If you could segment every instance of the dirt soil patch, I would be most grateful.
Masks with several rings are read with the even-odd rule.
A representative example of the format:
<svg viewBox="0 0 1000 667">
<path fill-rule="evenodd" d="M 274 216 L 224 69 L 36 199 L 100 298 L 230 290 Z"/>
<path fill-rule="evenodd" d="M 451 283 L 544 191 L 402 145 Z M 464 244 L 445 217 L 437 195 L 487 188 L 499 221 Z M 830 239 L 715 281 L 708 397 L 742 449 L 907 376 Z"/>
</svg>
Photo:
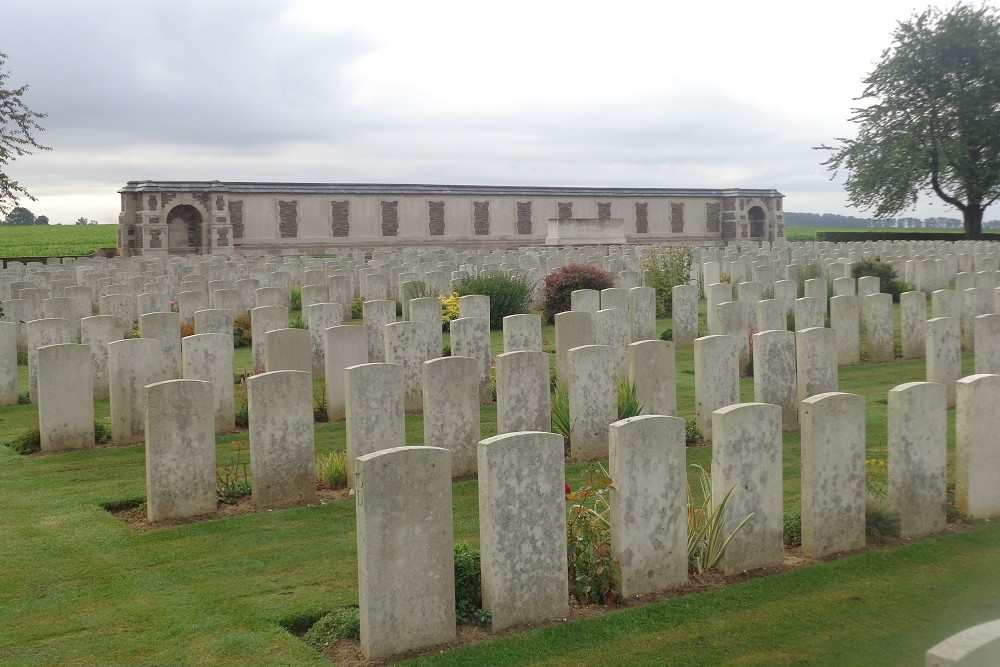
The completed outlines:
<svg viewBox="0 0 1000 667">
<path fill-rule="evenodd" d="M 264 511 L 256 507 L 250 495 L 239 498 L 236 502 L 229 504 L 219 501 L 216 513 L 196 516 L 183 519 L 156 522 L 152 523 L 147 519 L 145 504 L 138 504 L 108 512 L 135 530 L 142 532 L 175 526 L 189 524 Z M 337 489 L 324 489 L 317 490 L 317 500 L 315 504 L 321 505 L 346 500 L 353 497 L 353 492 L 345 488 Z"/>
</svg>

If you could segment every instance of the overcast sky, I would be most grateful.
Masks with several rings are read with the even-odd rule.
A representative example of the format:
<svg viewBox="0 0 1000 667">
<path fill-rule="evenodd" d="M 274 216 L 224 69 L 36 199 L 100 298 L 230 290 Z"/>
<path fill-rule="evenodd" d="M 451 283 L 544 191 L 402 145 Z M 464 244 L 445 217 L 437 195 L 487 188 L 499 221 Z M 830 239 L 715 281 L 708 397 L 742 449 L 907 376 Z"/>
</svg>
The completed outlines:
<svg viewBox="0 0 1000 667">
<path fill-rule="evenodd" d="M 786 197 L 784 210 L 868 215 L 847 207 L 841 180 L 831 182 L 813 146 L 855 133 L 847 118 L 862 81 L 890 42 L 896 24 L 927 6 L 912 0 L 843 0 L 827 3 L 770 0 L 521 2 L 186 0 L 3 0 L 0 16 L 0 52 L 7 53 L 12 85 L 29 84 L 28 106 L 48 114 L 40 140 L 53 150 L 18 160 L 6 170 L 39 199 L 21 204 L 59 224 L 83 217 L 117 223 L 119 189 L 129 180 L 190 180 L 496 184 L 518 185 L 778 188 Z M 919 205 L 912 215 L 961 217 L 957 211 L 939 202 Z"/>
</svg>

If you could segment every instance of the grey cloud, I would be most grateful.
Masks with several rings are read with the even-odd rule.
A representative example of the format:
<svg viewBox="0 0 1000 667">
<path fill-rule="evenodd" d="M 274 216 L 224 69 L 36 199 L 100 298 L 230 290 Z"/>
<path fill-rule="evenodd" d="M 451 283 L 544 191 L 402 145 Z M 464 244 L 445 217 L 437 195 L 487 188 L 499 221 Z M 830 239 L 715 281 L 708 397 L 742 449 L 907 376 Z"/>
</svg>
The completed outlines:
<svg viewBox="0 0 1000 667">
<path fill-rule="evenodd" d="M 345 33 L 330 39 L 290 33 L 277 24 L 282 4 L 270 2 L 197 2 L 191 0 L 167 3 L 13 3 L 7 25 L 19 27 L 3 38 L 15 79 L 29 83 L 31 104 L 49 115 L 46 125 L 95 142 L 125 144 L 146 140 L 224 146 L 335 138 L 347 115 L 339 69 L 371 48 L 356 34 Z"/>
</svg>

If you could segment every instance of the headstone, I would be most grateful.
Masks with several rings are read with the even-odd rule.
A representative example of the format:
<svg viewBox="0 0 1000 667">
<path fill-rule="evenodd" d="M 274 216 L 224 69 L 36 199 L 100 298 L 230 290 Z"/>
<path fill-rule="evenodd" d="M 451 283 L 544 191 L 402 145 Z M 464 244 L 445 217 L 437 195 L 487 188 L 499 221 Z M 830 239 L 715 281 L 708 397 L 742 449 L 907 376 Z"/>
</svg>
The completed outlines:
<svg viewBox="0 0 1000 667">
<path fill-rule="evenodd" d="M 141 337 L 160 341 L 168 375 L 166 379 L 179 379 L 182 375 L 180 317 L 178 313 L 166 312 L 168 313 L 149 313 L 139 317 L 139 323 Z"/>
<path fill-rule="evenodd" d="M 753 305 L 755 314 L 758 331 L 778 330 L 783 331 L 787 330 L 787 321 L 786 314 L 780 302 L 774 299 L 765 299 L 757 302 Z"/>
<path fill-rule="evenodd" d="M 365 301 L 387 300 L 388 296 L 388 281 L 386 276 L 378 273 L 372 273 L 367 275 L 361 284 L 361 298 Z"/>
<path fill-rule="evenodd" d="M 88 317 L 81 320 L 81 342 L 88 347 L 91 353 L 92 366 L 94 371 L 93 384 L 93 395 L 95 399 L 107 399 L 109 394 L 108 344 L 114 341 L 121 340 L 123 326 L 120 319 L 114 316 L 101 315 Z"/>
<path fill-rule="evenodd" d="M 643 406 L 643 415 L 654 415 L 673 416 L 677 414 L 676 399 L 676 378 L 675 347 L 673 341 L 645 340 L 632 343 L 628 347 L 628 379 L 636 387 L 636 399 Z"/>
<path fill-rule="evenodd" d="M 973 519 L 990 519 L 1000 515 L 1000 440 L 997 436 L 1000 431 L 1000 411 L 996 410 L 1000 402 L 1000 375 L 978 374 L 959 379 L 956 383 L 955 440 L 955 506 L 962 514 Z"/>
<path fill-rule="evenodd" d="M 609 428 L 609 473 L 614 482 L 612 489 L 611 536 L 612 551 L 621 566 L 621 595 L 626 598 L 664 590 L 687 583 L 688 568 L 687 547 L 687 520 L 685 424 L 683 418 L 651 415 L 634 417 L 612 423 Z"/>
<path fill-rule="evenodd" d="M 562 437 L 557 434 L 536 432 L 519 432 L 500 435 L 480 441 L 478 448 L 478 478 L 483 606 L 491 614 L 493 631 L 565 616 L 568 610 L 568 570 L 566 540 L 566 503 L 564 495 L 564 466 Z"/>
<path fill-rule="evenodd" d="M 16 405 L 18 401 L 17 335 L 17 324 L 13 322 L 0 322 L 0 406 L 7 406 Z"/>
<path fill-rule="evenodd" d="M 476 317 L 490 321 L 490 301 L 489 296 L 483 295 L 467 295 L 459 297 L 459 318 Z"/>
<path fill-rule="evenodd" d="M 656 339 L 656 289 L 649 287 L 634 287 L 628 290 L 629 300 L 629 306 L 628 310 L 631 322 L 631 342 Z"/>
<path fill-rule="evenodd" d="M 1000 619 L 982 623 L 957 633 L 938 643 L 927 651 L 925 665 L 929 667 L 989 667 L 1000 664 Z"/>
<path fill-rule="evenodd" d="M 749 320 L 750 304 L 745 302 L 733 301 L 718 304 L 716 317 L 718 334 L 730 336 L 738 342 L 739 366 L 741 370 L 746 368 L 750 357 L 750 339 L 751 333 Z"/>
<path fill-rule="evenodd" d="M 790 280 L 779 280 L 774 282 L 774 299 L 782 304 L 783 311 L 786 314 L 793 312 L 795 301 L 798 297 L 798 287 L 797 282 Z"/>
<path fill-rule="evenodd" d="M 859 297 L 878 294 L 880 290 L 880 279 L 876 276 L 860 276 L 857 280 L 857 289 Z"/>
<path fill-rule="evenodd" d="M 214 410 L 214 427 L 216 433 L 231 431 L 235 428 L 232 337 L 225 334 L 208 333 L 187 336 L 182 341 L 183 378 L 203 381 L 211 383 L 211 393 Z"/>
<path fill-rule="evenodd" d="M 865 416 L 864 397 L 856 394 L 831 392 L 814 395 L 802 401 L 801 414 L 801 464 L 802 468 L 801 523 L 803 554 L 811 558 L 821 558 L 834 553 L 862 549 L 865 545 L 865 527 L 866 523 Z"/>
<path fill-rule="evenodd" d="M 306 325 L 311 327 L 310 308 L 313 304 L 328 303 L 328 289 L 326 285 L 317 285 L 311 284 L 302 286 L 301 297 L 301 312 L 303 321 Z M 342 319 L 342 307 L 340 313 Z"/>
<path fill-rule="evenodd" d="M 226 309 L 208 309 L 194 312 L 194 330 L 196 334 L 220 334 L 232 336 L 234 331 L 233 324 L 233 311 Z"/>
<path fill-rule="evenodd" d="M 892 306 L 892 300 L 891 295 L 884 293 L 874 293 L 862 297 L 863 301 L 862 311 L 867 313 L 866 325 L 867 337 L 867 358 L 870 363 L 881 363 L 893 361 L 894 357 Z"/>
<path fill-rule="evenodd" d="M 927 309 L 926 295 L 920 291 L 909 291 L 900 294 L 900 324 L 902 355 L 903 359 L 920 358 L 925 356 Z"/>
<path fill-rule="evenodd" d="M 488 319 L 477 317 L 461 317 L 450 322 L 450 334 L 451 352 L 453 356 L 462 356 L 474 358 L 477 362 L 478 370 L 479 387 L 478 392 L 480 403 L 486 405 L 492 403 L 491 350 L 491 339 Z"/>
<path fill-rule="evenodd" d="M 177 302 L 180 319 L 181 324 L 193 324 L 194 320 L 194 312 L 201 310 L 205 310 L 209 308 L 208 296 L 206 292 L 200 290 L 196 291 L 183 291 L 178 294 Z"/>
<path fill-rule="evenodd" d="M 593 313 L 600 310 L 600 291 L 592 289 L 581 289 L 571 291 L 571 310 L 576 311 Z"/>
<path fill-rule="evenodd" d="M 92 382 L 93 370 L 89 347 L 77 344 L 56 344 L 40 347 L 37 351 L 38 375 L 38 416 L 41 451 L 48 452 L 69 449 L 80 449 L 93 447 L 95 442 L 94 413 Z"/>
<path fill-rule="evenodd" d="M 798 429 L 798 402 L 796 372 L 796 349 L 794 332 L 773 330 L 758 333 L 753 336 L 754 388 L 754 401 L 761 403 L 768 403 L 780 406 L 782 411 L 782 427 L 784 431 L 793 431 Z"/>
<path fill-rule="evenodd" d="M 617 309 L 603 309 L 592 314 L 595 344 L 608 346 L 612 349 L 615 357 L 616 376 L 621 377 L 626 377 L 628 372 L 627 349 L 631 341 L 631 328 L 628 311 Z"/>
<path fill-rule="evenodd" d="M 794 318 L 796 331 L 808 328 L 821 328 L 825 326 L 826 300 L 815 297 L 803 297 L 795 300 L 794 305 Z"/>
<path fill-rule="evenodd" d="M 26 322 L 27 332 L 29 385 L 29 395 L 32 403 L 37 403 L 37 391 L 38 371 L 37 350 L 41 347 L 48 345 L 63 344 L 74 344 L 77 340 L 74 326 L 69 321 L 61 319 L 43 319 Z"/>
<path fill-rule="evenodd" d="M 712 490 L 721 499 L 731 488 L 736 487 L 723 512 L 723 532 L 728 535 L 752 512 L 754 518 L 733 536 L 719 564 L 719 570 L 726 574 L 779 565 L 783 562 L 783 487 L 781 410 L 779 406 L 759 402 L 727 406 L 714 412 L 713 423 Z"/>
<path fill-rule="evenodd" d="M 942 384 L 946 391 L 947 408 L 955 407 L 956 393 L 955 383 L 961 376 L 961 344 L 959 320 L 955 318 L 933 318 L 927 321 L 926 336 L 926 381 Z"/>
<path fill-rule="evenodd" d="M 738 357 L 739 351 L 737 340 L 730 336 L 709 336 L 699 338 L 694 341 L 694 353 L 696 424 L 699 432 L 708 440 L 712 440 L 712 422 L 714 410 L 737 403 L 740 401 Z"/>
<path fill-rule="evenodd" d="M 137 321 L 137 307 L 134 299 L 131 295 L 125 294 L 109 294 L 99 297 L 99 314 L 115 316 L 121 320 L 123 326 L 122 337 L 131 335 Z"/>
<path fill-rule="evenodd" d="M 368 337 L 368 359 L 373 363 L 385 362 L 385 326 L 396 322 L 395 306 L 394 302 L 386 300 L 377 300 L 373 301 L 364 301 L 363 306 L 363 319 Z M 426 341 L 423 348 L 426 354 Z"/>
<path fill-rule="evenodd" d="M 993 312 L 993 296 L 991 291 L 981 288 L 972 288 L 961 291 L 961 302 L 962 310 L 961 329 L 965 336 L 967 349 L 971 352 L 975 350 L 974 329 L 973 323 L 976 316 Z"/>
<path fill-rule="evenodd" d="M 831 327 L 835 335 L 837 360 L 838 366 L 858 365 L 860 361 L 859 302 L 858 297 L 851 295 L 841 295 L 830 298 L 830 313 Z"/>
<path fill-rule="evenodd" d="M 1000 374 L 1000 313 L 991 313 L 977 316 L 973 320 L 974 335 L 976 339 L 974 355 L 974 373 L 979 374 Z"/>
<path fill-rule="evenodd" d="M 217 506 L 216 453 L 212 411 L 205 408 L 212 403 L 210 383 L 185 379 L 157 382 L 138 388 L 139 395 L 134 402 L 145 406 L 145 435 L 147 498 L 147 516 L 150 522 L 180 519 L 214 513 Z M 121 341 L 110 345 L 119 346 L 132 341 Z"/>
<path fill-rule="evenodd" d="M 836 278 L 832 281 L 833 293 L 834 296 L 856 296 L 856 287 L 854 278 L 846 277 L 839 277 L 841 278 Z"/>
<path fill-rule="evenodd" d="M 283 307 L 288 308 L 284 295 L 281 289 L 277 287 L 260 287 L 255 290 L 255 298 L 254 307 Z"/>
<path fill-rule="evenodd" d="M 151 339 L 136 338 L 111 342 L 107 345 L 108 351 L 109 401 L 113 444 L 130 444 L 142 439 L 144 426 L 146 392 L 143 387 L 165 381 L 168 375 L 160 341 Z M 162 419 L 166 420 L 177 416 L 172 408 Z M 156 424 L 166 424 L 157 413 Z M 206 389 L 206 396 L 210 396 L 210 389 Z M 214 493 L 214 465 L 212 471 Z M 213 435 L 213 458 L 214 454 L 214 439 Z M 180 387 L 193 386 L 185 384 Z"/>
<path fill-rule="evenodd" d="M 405 445 L 404 394 L 404 368 L 397 364 L 369 363 L 346 368 L 344 372 L 345 393 L 346 445 L 348 469 L 348 485 L 354 487 L 355 460 L 360 456 L 381 450 Z"/>
<path fill-rule="evenodd" d="M 887 439 L 888 459 L 888 501 L 893 510 L 900 514 L 900 537 L 905 539 L 919 537 L 942 530 L 946 526 L 947 440 L 946 393 L 943 385 L 927 382 L 913 382 L 899 385 L 888 392 L 888 435 Z"/>
<path fill-rule="evenodd" d="M 728 283 L 718 283 L 709 285 L 705 291 L 707 304 L 706 308 L 707 326 L 709 335 L 720 335 L 720 331 L 718 321 L 718 311 L 717 306 L 722 303 L 733 301 L 732 294 L 732 286 Z"/>
<path fill-rule="evenodd" d="M 250 310 L 251 320 L 252 359 L 255 373 L 264 371 L 266 360 L 266 334 L 270 331 L 287 328 L 289 323 L 287 307 L 274 305 L 256 307 Z"/>
<path fill-rule="evenodd" d="M 364 658 L 374 660 L 413 649 L 449 642 L 456 637 L 454 557 L 450 453 L 438 447 L 397 447 L 363 455 L 357 461 L 356 514 L 361 645 Z"/>
<path fill-rule="evenodd" d="M 312 373 L 312 354 L 310 333 L 307 329 L 289 328 L 281 328 L 268 331 L 265 335 L 265 372 L 294 370 Z"/>
<path fill-rule="evenodd" d="M 672 338 L 676 345 L 691 345 L 698 336 L 698 289 L 691 285 L 680 285 L 672 288 Z"/>
<path fill-rule="evenodd" d="M 436 297 L 419 297 L 411 300 L 409 308 L 409 321 L 425 323 L 428 337 L 426 359 L 435 359 L 443 356 L 443 337 L 442 302 Z"/>
<path fill-rule="evenodd" d="M 516 314 L 503 317 L 502 321 L 503 331 L 503 349 L 505 353 L 521 351 L 542 351 L 541 318 L 536 314 Z"/>
<path fill-rule="evenodd" d="M 813 278 L 804 281 L 804 298 L 814 298 L 819 299 L 823 306 L 823 315 L 825 318 L 826 312 L 826 304 L 828 297 L 828 283 L 826 278 Z"/>
<path fill-rule="evenodd" d="M 452 356 L 426 361 L 422 365 L 424 445 L 444 448 L 451 452 L 452 477 L 460 477 L 472 474 L 476 471 L 476 447 L 481 435 L 480 412 L 478 397 L 478 365 L 476 360 L 469 357 Z"/>
<path fill-rule="evenodd" d="M 628 298 L 628 289 L 618 288 L 608 288 L 600 291 L 600 309 L 615 309 L 628 310 L 629 301 Z"/>
<path fill-rule="evenodd" d="M 931 293 L 931 318 L 947 317 L 956 319 L 960 317 L 960 311 L 958 299 L 956 292 L 952 290 L 942 289 L 944 290 L 937 290 Z"/>
<path fill-rule="evenodd" d="M 540 351 L 504 352 L 496 357 L 497 413 L 497 434 L 521 431 L 536 431 L 549 432 L 551 428 L 551 418 L 549 366 L 549 355 Z"/>
<path fill-rule="evenodd" d="M 43 300 L 43 308 L 46 319 L 64 319 L 68 321 L 74 329 L 75 333 L 79 336 L 79 324 L 80 316 L 78 310 L 76 301 L 70 298 L 62 297 L 54 297 Z"/>
<path fill-rule="evenodd" d="M 351 311 L 353 298 L 353 291 L 350 278 L 343 275 L 336 275 L 327 277 L 328 295 L 329 301 L 335 303 L 339 303 L 343 306 L 344 310 L 343 320 L 346 322 L 350 320 L 352 315 Z"/>
<path fill-rule="evenodd" d="M 604 457 L 608 450 L 608 425 L 617 419 L 617 360 L 612 347 L 601 345 L 589 345 L 571 349 L 568 353 L 569 376 L 569 402 L 571 437 L 570 442 L 572 456 L 580 461 Z"/>
<path fill-rule="evenodd" d="M 315 303 L 305 308 L 309 314 L 309 327 L 311 347 L 312 369 L 314 377 L 323 376 L 325 367 L 324 360 L 324 331 L 328 328 L 342 325 L 342 307 L 335 303 Z"/>
<path fill-rule="evenodd" d="M 231 321 L 236 315 L 247 311 L 244 307 L 242 295 L 240 291 L 235 289 L 221 289 L 210 292 L 210 309 L 229 311 Z M 195 313 L 197 326 L 197 310 Z"/>
<path fill-rule="evenodd" d="M 702 284 L 706 286 L 719 283 L 721 275 L 721 268 L 719 262 L 710 261 L 702 263 Z"/>
<path fill-rule="evenodd" d="M 362 325 L 342 325 L 323 330 L 324 342 L 324 360 L 325 364 L 324 377 L 325 396 L 328 419 L 332 421 L 344 420 L 345 416 L 345 394 L 344 371 L 349 367 L 368 363 L 367 335 Z"/>
<path fill-rule="evenodd" d="M 831 329 L 818 327 L 799 330 L 795 333 L 797 397 L 799 401 L 818 394 L 838 391 L 838 371 L 835 332 Z"/>
<path fill-rule="evenodd" d="M 383 334 L 384 348 L 382 357 L 386 363 L 399 365 L 403 369 L 404 375 L 403 387 L 404 393 L 404 404 L 406 412 L 418 412 L 422 411 L 423 395 L 423 364 L 427 359 L 427 331 L 430 326 L 421 322 L 401 321 L 385 325 Z"/>
<path fill-rule="evenodd" d="M 290 370 L 278 370 L 252 376 L 247 381 L 250 458 L 252 473 L 252 494 L 255 506 L 261 509 L 272 509 L 314 502 L 316 497 L 316 457 L 314 444 L 312 371 Z"/>
</svg>

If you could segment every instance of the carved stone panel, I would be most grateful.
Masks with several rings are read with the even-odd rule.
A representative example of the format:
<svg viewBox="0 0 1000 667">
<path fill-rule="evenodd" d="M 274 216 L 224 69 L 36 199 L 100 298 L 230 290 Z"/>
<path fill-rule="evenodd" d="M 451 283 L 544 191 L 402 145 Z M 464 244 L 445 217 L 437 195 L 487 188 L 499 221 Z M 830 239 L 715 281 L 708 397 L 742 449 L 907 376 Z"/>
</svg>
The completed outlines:
<svg viewBox="0 0 1000 667">
<path fill-rule="evenodd" d="M 489 209 L 489 201 L 483 201 L 481 202 L 473 202 L 474 209 L 473 214 L 474 233 L 477 235 L 488 235 L 490 230 Z"/>
<path fill-rule="evenodd" d="M 279 238 L 296 238 L 298 230 L 297 201 L 286 201 L 278 200 L 279 229 Z"/>
<path fill-rule="evenodd" d="M 240 239 L 244 238 L 243 200 L 228 202 L 229 216 L 233 232 L 233 239 Z"/>
<path fill-rule="evenodd" d="M 645 202 L 635 203 L 636 232 L 643 234 L 648 233 L 648 203 Z"/>
<path fill-rule="evenodd" d="M 684 203 L 670 203 L 670 211 L 671 233 L 683 233 L 684 229 Z"/>
<path fill-rule="evenodd" d="M 517 202 L 517 233 L 521 235 L 532 234 L 532 222 L 531 215 L 532 203 L 530 202 Z"/>
<path fill-rule="evenodd" d="M 331 221 L 332 235 L 335 237 L 345 237 L 349 236 L 350 228 L 350 200 L 343 200 L 341 201 L 331 201 Z"/>
<path fill-rule="evenodd" d="M 441 236 L 445 234 L 445 201 L 428 201 L 429 231 L 430 235 L 435 236 Z"/>
<path fill-rule="evenodd" d="M 398 236 L 398 200 L 390 201 L 382 200 L 381 205 L 382 222 L 381 224 L 383 236 Z"/>
</svg>

